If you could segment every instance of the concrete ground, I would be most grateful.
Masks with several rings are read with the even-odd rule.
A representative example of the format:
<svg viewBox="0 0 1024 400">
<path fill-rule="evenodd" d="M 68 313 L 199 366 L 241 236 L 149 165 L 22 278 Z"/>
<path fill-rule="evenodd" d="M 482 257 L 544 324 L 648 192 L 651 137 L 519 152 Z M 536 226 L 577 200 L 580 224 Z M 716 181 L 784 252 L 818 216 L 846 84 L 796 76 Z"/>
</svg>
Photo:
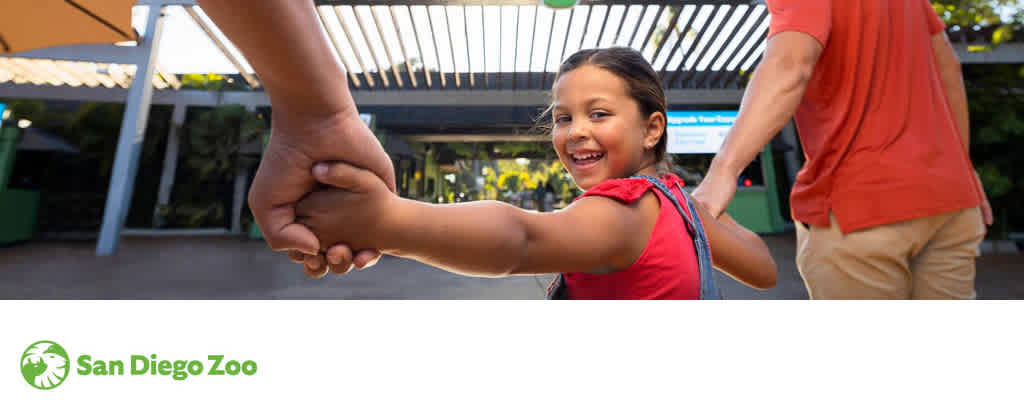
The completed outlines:
<svg viewBox="0 0 1024 400">
<path fill-rule="evenodd" d="M 331 276 L 318 280 L 305 277 L 299 265 L 289 262 L 282 254 L 273 252 L 260 241 L 221 236 L 217 237 L 125 237 L 118 255 L 107 257 L 94 256 L 95 241 L 36 241 L 0 247 L 0 299 L 541 299 L 551 276 L 526 276 L 497 279 L 458 276 L 410 260 L 386 257 L 375 267 L 339 277 Z M 764 236 L 779 266 L 779 284 L 771 290 L 757 291 L 721 275 L 717 277 L 724 296 L 729 299 L 807 299 L 807 294 L 793 262 L 795 240 L 792 233 Z M 1024 255 L 986 255 L 979 259 L 977 285 L 980 299 L 1024 299 Z"/>
</svg>

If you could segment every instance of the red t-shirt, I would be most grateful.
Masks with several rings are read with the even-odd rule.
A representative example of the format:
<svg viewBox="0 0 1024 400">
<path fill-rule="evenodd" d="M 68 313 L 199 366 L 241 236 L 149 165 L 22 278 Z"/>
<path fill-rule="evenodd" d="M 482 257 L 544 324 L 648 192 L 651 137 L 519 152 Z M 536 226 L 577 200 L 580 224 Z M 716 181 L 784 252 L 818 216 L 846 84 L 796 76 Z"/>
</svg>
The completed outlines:
<svg viewBox="0 0 1024 400">
<path fill-rule="evenodd" d="M 824 48 L 795 117 L 807 161 L 797 176 L 791 198 L 793 219 L 817 226 L 829 226 L 829 211 L 833 212 L 843 233 L 875 226 L 977 206 L 982 195 L 975 182 L 969 157 L 959 136 L 937 67 L 930 37 L 943 31 L 944 25 L 927 0 L 766 0 L 771 16 L 769 38 L 783 31 L 802 31 L 818 40 Z"/>
<path fill-rule="evenodd" d="M 670 200 L 645 179 L 615 179 L 603 182 L 590 189 L 577 199 L 589 196 L 604 196 L 629 204 L 641 199 L 648 190 L 654 191 L 659 199 L 660 207 L 659 215 L 647 244 L 639 258 L 629 268 L 606 274 L 578 273 L 565 273 L 565 283 L 569 299 L 699 299 L 699 267 L 693 241 L 688 232 L 684 221 Z M 675 182 L 684 183 L 676 175 L 668 174 L 660 178 L 669 187 L 679 200 L 684 201 Z"/>
</svg>

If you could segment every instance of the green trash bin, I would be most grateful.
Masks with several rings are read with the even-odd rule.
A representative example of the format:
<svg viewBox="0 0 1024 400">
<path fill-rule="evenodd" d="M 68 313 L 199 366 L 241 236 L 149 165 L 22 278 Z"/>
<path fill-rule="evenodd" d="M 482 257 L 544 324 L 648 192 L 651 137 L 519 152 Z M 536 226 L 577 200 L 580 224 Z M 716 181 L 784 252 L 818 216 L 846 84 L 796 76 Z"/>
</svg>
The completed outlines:
<svg viewBox="0 0 1024 400">
<path fill-rule="evenodd" d="M 0 222 L 0 244 L 7 244 L 30 239 L 34 236 L 40 199 L 37 191 L 14 189 L 7 188 L 8 181 L 13 171 L 18 142 L 21 132 L 18 127 L 10 127 L 0 128 Z"/>
</svg>

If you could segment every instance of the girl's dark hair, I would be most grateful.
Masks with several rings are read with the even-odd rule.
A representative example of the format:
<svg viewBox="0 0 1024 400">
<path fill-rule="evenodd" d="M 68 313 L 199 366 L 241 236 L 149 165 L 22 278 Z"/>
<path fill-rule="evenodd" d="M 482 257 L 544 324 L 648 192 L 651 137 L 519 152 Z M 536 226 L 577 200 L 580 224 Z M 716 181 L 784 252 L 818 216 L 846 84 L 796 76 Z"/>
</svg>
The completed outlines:
<svg viewBox="0 0 1024 400">
<path fill-rule="evenodd" d="M 654 113 L 660 113 L 667 118 L 666 113 L 667 106 L 665 94 L 660 77 L 654 70 L 641 53 L 634 49 L 626 47 L 613 47 L 598 49 L 587 49 L 576 52 L 563 61 L 555 77 L 555 81 L 564 74 L 586 65 L 593 65 L 615 74 L 626 82 L 630 96 L 637 102 L 643 115 L 648 116 Z M 657 163 L 656 167 L 659 173 L 671 172 L 666 155 L 667 124 L 653 150 Z M 550 115 L 550 106 L 545 114 Z"/>
</svg>

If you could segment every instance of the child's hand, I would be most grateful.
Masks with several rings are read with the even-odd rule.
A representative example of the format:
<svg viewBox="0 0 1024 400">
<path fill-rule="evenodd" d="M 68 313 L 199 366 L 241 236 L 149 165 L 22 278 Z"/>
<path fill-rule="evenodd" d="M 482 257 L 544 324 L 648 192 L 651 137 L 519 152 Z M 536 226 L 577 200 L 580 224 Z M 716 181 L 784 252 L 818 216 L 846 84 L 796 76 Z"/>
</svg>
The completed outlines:
<svg viewBox="0 0 1024 400">
<path fill-rule="evenodd" d="M 297 221 L 305 225 L 318 237 L 322 250 L 329 249 L 336 243 L 346 243 L 352 250 L 380 248 L 382 235 L 386 226 L 384 218 L 388 216 L 392 201 L 398 199 L 377 176 L 369 171 L 339 162 L 317 164 L 313 168 L 313 176 L 318 182 L 331 186 L 311 193 L 297 203 L 296 208 Z M 338 264 L 331 258 L 351 260 L 351 253 L 345 257 L 327 252 L 327 264 Z M 347 261 L 342 269 L 347 271 Z"/>
</svg>

